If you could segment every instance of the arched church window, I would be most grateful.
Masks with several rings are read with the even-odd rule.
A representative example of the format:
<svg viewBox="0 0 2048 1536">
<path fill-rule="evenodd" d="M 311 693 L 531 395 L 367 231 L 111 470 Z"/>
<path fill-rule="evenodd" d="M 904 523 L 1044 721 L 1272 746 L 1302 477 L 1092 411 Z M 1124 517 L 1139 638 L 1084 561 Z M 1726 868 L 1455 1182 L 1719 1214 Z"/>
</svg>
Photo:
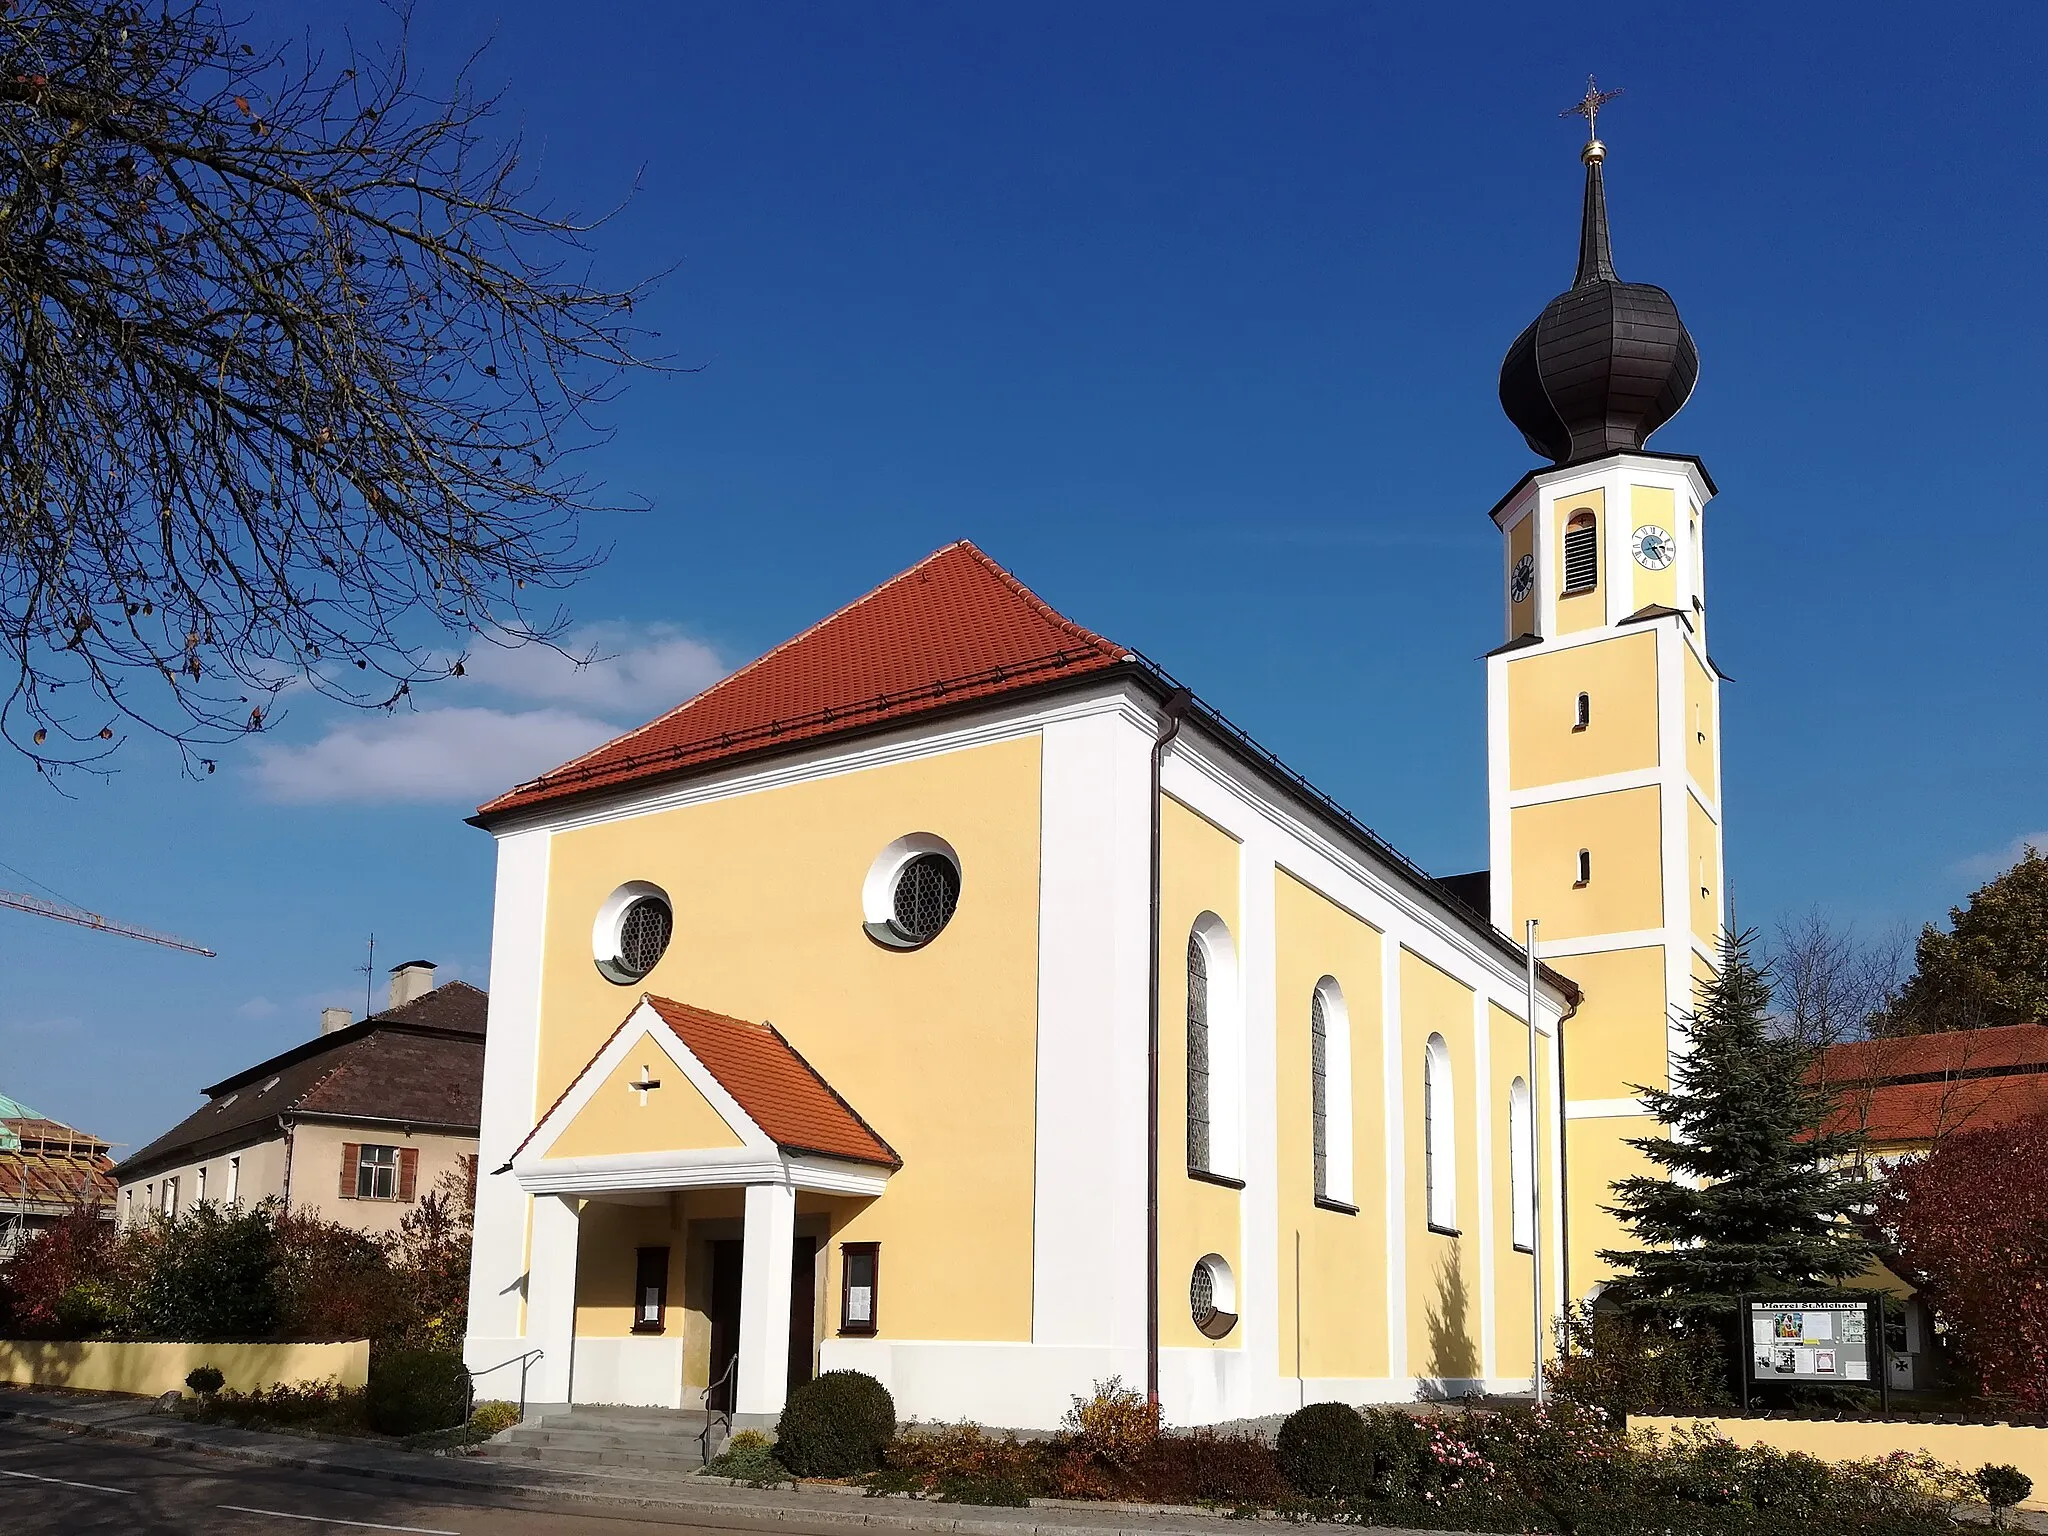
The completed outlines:
<svg viewBox="0 0 2048 1536">
<path fill-rule="evenodd" d="M 1567 520 L 1564 539 L 1565 580 L 1564 591 L 1568 594 L 1593 590 L 1598 581 L 1598 529 L 1596 515 L 1587 509 L 1573 513 Z"/>
<path fill-rule="evenodd" d="M 1187 946 L 1186 1081 L 1187 1158 L 1189 1168 L 1205 1170 L 1210 1166 L 1209 976 L 1206 952 L 1198 935 L 1191 932 Z"/>
<path fill-rule="evenodd" d="M 1328 1030 L 1323 988 L 1319 984 L 1312 996 L 1310 1057 L 1313 1190 L 1315 1199 L 1327 1199 L 1329 1194 L 1328 1057 Z"/>
<path fill-rule="evenodd" d="M 1512 1080 L 1509 1091 L 1508 1116 L 1511 1230 L 1512 1246 L 1523 1251 L 1532 1251 L 1534 1246 L 1533 1153 L 1530 1092 L 1526 1080 L 1518 1076 Z"/>
<path fill-rule="evenodd" d="M 1455 1131 L 1450 1059 L 1447 1044 L 1440 1034 L 1430 1035 L 1424 1053 L 1423 1107 L 1426 1217 L 1430 1229 L 1452 1234 L 1456 1231 L 1455 1170 Z"/>
</svg>

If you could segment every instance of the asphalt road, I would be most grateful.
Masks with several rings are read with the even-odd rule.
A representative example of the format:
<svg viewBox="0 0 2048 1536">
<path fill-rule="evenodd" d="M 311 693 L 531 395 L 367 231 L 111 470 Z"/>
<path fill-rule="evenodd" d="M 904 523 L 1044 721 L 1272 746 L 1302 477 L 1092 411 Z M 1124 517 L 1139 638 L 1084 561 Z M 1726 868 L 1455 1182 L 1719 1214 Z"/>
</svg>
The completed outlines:
<svg viewBox="0 0 2048 1536">
<path fill-rule="evenodd" d="M 540 1501 L 494 1502 L 485 1494 L 418 1488 L 370 1479 L 270 1468 L 182 1452 L 133 1446 L 26 1426 L 0 1425 L 0 1531 L 12 1536 L 36 1533 L 218 1533 L 222 1536 L 335 1536 L 382 1531 L 427 1536 L 626 1536 L 679 1529 L 750 1536 L 768 1533 L 832 1531 L 824 1526 L 710 1523 L 661 1512 L 608 1512 L 582 1504 L 549 1505 Z"/>
</svg>

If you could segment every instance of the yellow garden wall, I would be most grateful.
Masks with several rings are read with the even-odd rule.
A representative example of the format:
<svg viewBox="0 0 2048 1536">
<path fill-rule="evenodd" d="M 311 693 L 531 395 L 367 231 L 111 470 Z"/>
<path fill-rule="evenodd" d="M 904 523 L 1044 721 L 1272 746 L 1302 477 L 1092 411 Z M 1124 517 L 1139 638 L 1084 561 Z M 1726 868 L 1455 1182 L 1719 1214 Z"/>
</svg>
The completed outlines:
<svg viewBox="0 0 2048 1536">
<path fill-rule="evenodd" d="M 1704 1426 L 1739 1446 L 1761 1445 L 1787 1452 L 1799 1452 L 1830 1462 L 1880 1457 L 1896 1451 L 1925 1452 L 1968 1473 L 1988 1463 L 2015 1466 L 2034 1481 L 2034 1495 L 2021 1507 L 2048 1510 L 2048 1428 L 1974 1424 L 1945 1424 L 1916 1421 L 1883 1422 L 1661 1417 L 1631 1414 L 1629 1428 L 1661 1433 Z"/>
<path fill-rule="evenodd" d="M 0 1383 L 155 1396 L 171 1391 L 185 1391 L 184 1377 L 197 1367 L 212 1364 L 224 1374 L 226 1387 L 243 1392 L 304 1381 L 336 1380 L 342 1387 L 361 1388 L 366 1384 L 369 1355 L 368 1340 L 327 1343 L 274 1342 L 219 1344 L 172 1342 L 63 1341 L 0 1341 Z"/>
</svg>

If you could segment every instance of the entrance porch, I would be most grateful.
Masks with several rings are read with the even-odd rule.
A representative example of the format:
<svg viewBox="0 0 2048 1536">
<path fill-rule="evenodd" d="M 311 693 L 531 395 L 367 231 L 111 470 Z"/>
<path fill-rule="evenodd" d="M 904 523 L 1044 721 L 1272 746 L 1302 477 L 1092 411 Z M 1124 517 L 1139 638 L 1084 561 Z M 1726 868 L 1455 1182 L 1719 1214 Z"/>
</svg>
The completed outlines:
<svg viewBox="0 0 2048 1536">
<path fill-rule="evenodd" d="M 566 1383 L 550 1372 L 547 1385 L 566 1402 L 694 1409 L 707 1405 L 745 1415 L 779 1413 L 789 1389 L 816 1375 L 826 1309 L 824 1287 L 829 1237 L 862 1201 L 798 1190 L 786 1183 L 686 1190 L 542 1195 L 535 1200 L 534 1259 L 529 1278 L 529 1338 L 547 1360 L 568 1361 Z"/>
<path fill-rule="evenodd" d="M 774 1028 L 646 996 L 533 1129 L 503 1168 L 531 1199 L 523 1299 L 523 1342 L 539 1353 L 528 1389 L 533 1401 L 677 1408 L 711 1405 L 743 1415 L 777 1415 L 791 1386 L 817 1374 L 830 1240 L 882 1194 L 901 1160 Z"/>
</svg>

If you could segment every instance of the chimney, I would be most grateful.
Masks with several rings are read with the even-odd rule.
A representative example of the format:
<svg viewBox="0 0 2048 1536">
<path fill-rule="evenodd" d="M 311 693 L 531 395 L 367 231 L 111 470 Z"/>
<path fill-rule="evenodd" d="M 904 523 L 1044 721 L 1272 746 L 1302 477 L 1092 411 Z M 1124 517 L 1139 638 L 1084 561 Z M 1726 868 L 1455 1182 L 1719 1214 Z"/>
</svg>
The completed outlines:
<svg viewBox="0 0 2048 1536">
<path fill-rule="evenodd" d="M 326 1007 L 321 1010 L 321 1023 L 320 1034 L 325 1035 L 347 1027 L 354 1021 L 351 1010 L 340 1007 Z"/>
<path fill-rule="evenodd" d="M 400 964 L 391 970 L 389 1006 L 395 1009 L 424 995 L 434 988 L 435 963 L 427 961 L 417 960 Z"/>
</svg>

